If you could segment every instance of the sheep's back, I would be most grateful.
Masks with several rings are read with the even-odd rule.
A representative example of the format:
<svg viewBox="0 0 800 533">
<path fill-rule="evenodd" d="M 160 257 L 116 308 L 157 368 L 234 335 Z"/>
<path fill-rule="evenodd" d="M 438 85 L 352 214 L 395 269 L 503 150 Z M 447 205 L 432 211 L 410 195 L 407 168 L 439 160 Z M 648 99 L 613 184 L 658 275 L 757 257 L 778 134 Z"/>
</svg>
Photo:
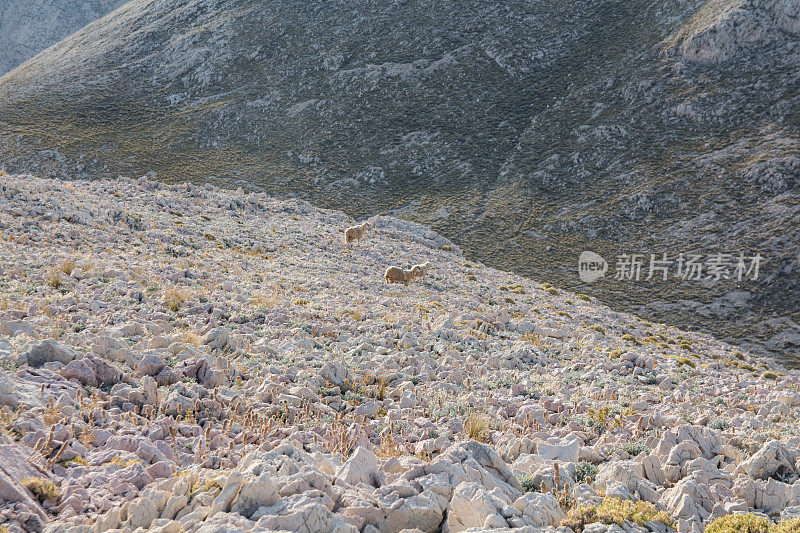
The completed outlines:
<svg viewBox="0 0 800 533">
<path fill-rule="evenodd" d="M 405 281 L 405 272 L 400 267 L 394 266 L 389 266 L 386 270 L 384 276 L 386 278 L 393 281 Z"/>
</svg>

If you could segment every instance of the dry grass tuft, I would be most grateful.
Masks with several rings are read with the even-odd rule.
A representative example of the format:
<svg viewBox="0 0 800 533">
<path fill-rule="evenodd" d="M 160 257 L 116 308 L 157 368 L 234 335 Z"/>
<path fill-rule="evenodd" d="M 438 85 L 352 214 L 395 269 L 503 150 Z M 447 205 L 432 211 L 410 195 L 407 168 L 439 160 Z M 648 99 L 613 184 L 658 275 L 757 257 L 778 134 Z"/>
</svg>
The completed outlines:
<svg viewBox="0 0 800 533">
<path fill-rule="evenodd" d="M 197 347 L 201 346 L 203 341 L 203 337 L 195 331 L 185 331 L 180 334 L 180 340 L 185 344 L 191 345 Z"/>
<path fill-rule="evenodd" d="M 58 289 L 62 286 L 62 281 L 60 277 L 56 274 L 53 274 L 49 276 L 47 280 L 47 284 L 50 288 L 54 289 Z"/>
<path fill-rule="evenodd" d="M 329 453 L 336 454 L 346 460 L 355 443 L 348 432 L 348 426 L 340 414 L 329 429 L 327 440 L 325 446 Z"/>
<path fill-rule="evenodd" d="M 250 304 L 258 309 L 267 310 L 275 308 L 278 304 L 279 298 L 279 291 L 277 288 L 272 291 L 258 291 L 253 293 L 250 300 Z"/>
<path fill-rule="evenodd" d="M 70 259 L 66 259 L 68 260 L 63 261 L 59 267 L 59 270 L 68 276 L 72 274 L 76 267 L 76 263 Z"/>
<path fill-rule="evenodd" d="M 42 477 L 30 477 L 22 480 L 22 485 L 26 487 L 38 500 L 41 503 L 47 500 L 57 502 L 60 495 L 60 490 L 53 481 Z"/>
<path fill-rule="evenodd" d="M 523 340 L 536 347 L 543 350 L 547 348 L 547 344 L 543 336 L 538 333 L 530 332 L 523 335 Z"/>
<path fill-rule="evenodd" d="M 488 420 L 484 415 L 472 411 L 468 416 L 464 426 L 464 430 L 467 436 L 471 439 L 483 443 L 488 436 L 489 424 Z"/>
<path fill-rule="evenodd" d="M 382 401 L 386 399 L 387 395 L 387 390 L 389 381 L 386 376 L 382 376 L 376 380 L 376 400 Z"/>
<path fill-rule="evenodd" d="M 407 450 L 396 440 L 394 438 L 392 434 L 388 432 L 381 435 L 381 442 L 376 454 L 379 457 L 383 458 L 400 457 L 406 454 Z"/>
<path fill-rule="evenodd" d="M 182 304 L 188 300 L 188 295 L 184 290 L 178 287 L 173 287 L 175 288 L 166 289 L 163 296 L 165 304 L 171 312 L 178 312 Z"/>
<path fill-rule="evenodd" d="M 48 400 L 43 416 L 42 415 L 43 423 L 47 426 L 51 426 L 62 419 L 62 414 L 60 410 L 56 407 L 54 402 L 52 398 Z"/>
</svg>

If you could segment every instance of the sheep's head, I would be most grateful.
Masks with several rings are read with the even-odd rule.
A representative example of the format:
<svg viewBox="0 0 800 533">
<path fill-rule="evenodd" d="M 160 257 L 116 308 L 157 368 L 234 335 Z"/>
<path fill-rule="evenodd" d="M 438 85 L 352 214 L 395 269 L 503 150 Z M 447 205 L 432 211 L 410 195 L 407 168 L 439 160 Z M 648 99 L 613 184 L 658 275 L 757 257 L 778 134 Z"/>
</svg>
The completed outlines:
<svg viewBox="0 0 800 533">
<path fill-rule="evenodd" d="M 362 229 L 367 230 L 365 229 L 370 228 L 370 230 L 373 226 L 371 222 L 367 221 L 366 221 L 361 224 Z"/>
</svg>

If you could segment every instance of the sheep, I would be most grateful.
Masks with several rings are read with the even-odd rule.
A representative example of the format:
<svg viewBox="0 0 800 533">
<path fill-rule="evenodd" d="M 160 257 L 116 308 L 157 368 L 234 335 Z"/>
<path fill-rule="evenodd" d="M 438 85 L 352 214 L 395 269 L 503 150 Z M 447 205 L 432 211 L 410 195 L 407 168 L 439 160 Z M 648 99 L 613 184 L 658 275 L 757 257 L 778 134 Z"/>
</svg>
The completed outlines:
<svg viewBox="0 0 800 533">
<path fill-rule="evenodd" d="M 427 275 L 428 270 L 430 267 L 430 262 L 426 262 L 421 264 L 416 265 L 411 269 L 417 271 L 416 277 L 421 278 Z"/>
<path fill-rule="evenodd" d="M 367 228 L 373 226 L 368 221 L 361 224 L 350 227 L 345 230 L 345 243 L 348 244 L 355 240 L 360 247 L 360 240 L 364 235 Z"/>
<path fill-rule="evenodd" d="M 411 270 L 404 270 L 400 267 L 396 266 L 388 266 L 384 275 L 385 282 L 388 283 L 402 282 L 406 285 L 416 278 L 422 276 L 418 266 L 414 266 Z"/>
</svg>

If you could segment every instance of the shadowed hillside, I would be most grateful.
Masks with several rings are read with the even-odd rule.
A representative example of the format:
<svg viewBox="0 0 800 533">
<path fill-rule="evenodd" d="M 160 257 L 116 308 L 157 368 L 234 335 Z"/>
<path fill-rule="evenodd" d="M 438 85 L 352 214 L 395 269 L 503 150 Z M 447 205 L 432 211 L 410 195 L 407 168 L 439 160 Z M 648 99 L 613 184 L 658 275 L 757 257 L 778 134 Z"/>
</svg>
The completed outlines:
<svg viewBox="0 0 800 533">
<path fill-rule="evenodd" d="M 0 56 L 0 74 L 4 74 L 45 49 L 123 4 L 125 0 L 3 0 L 0 4 Z"/>
</svg>

